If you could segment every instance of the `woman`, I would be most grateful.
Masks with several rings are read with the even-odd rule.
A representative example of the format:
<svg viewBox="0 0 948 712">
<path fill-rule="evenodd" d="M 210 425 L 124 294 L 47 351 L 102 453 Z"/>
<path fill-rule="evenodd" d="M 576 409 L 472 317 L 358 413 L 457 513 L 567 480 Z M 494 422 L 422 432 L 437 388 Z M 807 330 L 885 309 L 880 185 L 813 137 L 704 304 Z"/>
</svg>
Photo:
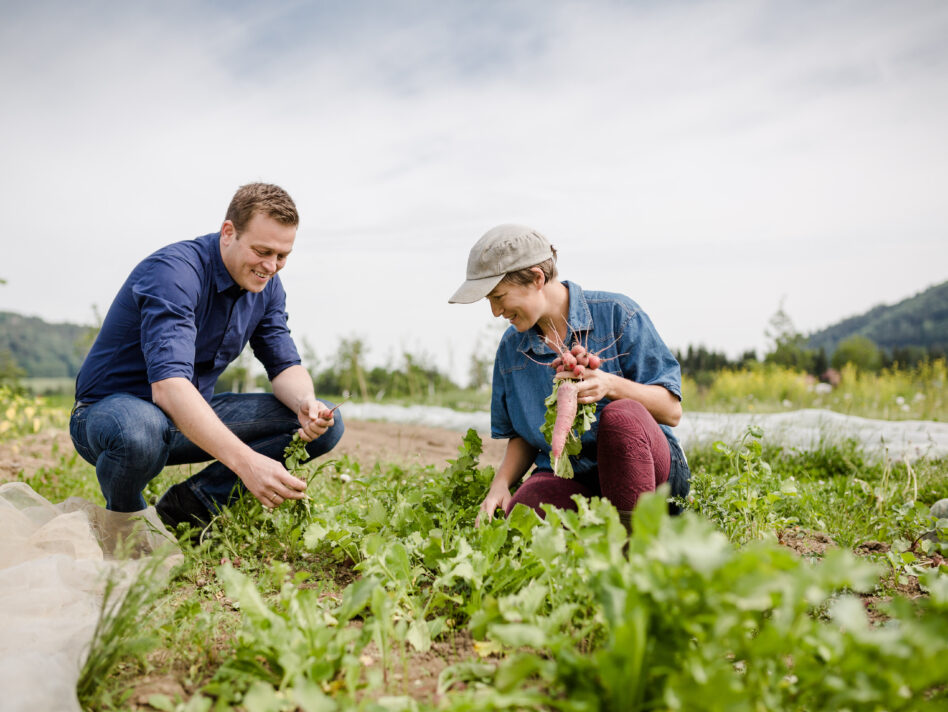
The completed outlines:
<svg viewBox="0 0 948 712">
<path fill-rule="evenodd" d="M 508 438 L 506 452 L 481 507 L 480 517 L 491 518 L 498 507 L 507 514 L 520 502 L 542 514 L 541 503 L 574 510 L 573 494 L 610 499 L 627 528 L 638 497 L 669 480 L 672 494 L 683 498 L 689 490 L 690 473 L 681 447 L 671 430 L 682 417 L 680 367 L 645 313 L 630 298 L 616 293 L 584 291 L 577 283 L 557 281 L 556 251 L 542 234 L 522 225 L 501 225 L 488 231 L 470 250 L 466 280 L 448 302 L 471 303 L 487 297 L 494 316 L 508 319 L 511 326 L 501 338 L 494 365 L 491 412 L 492 438 Z M 601 359 L 599 368 L 587 368 L 577 387 L 579 405 L 596 402 L 597 422 L 581 437 L 582 452 L 571 459 L 575 478 L 567 479 L 553 475 L 549 445 L 540 431 L 546 412 L 544 400 L 551 392 L 554 378 L 572 378 L 572 372 L 563 370 L 556 345 L 569 349 L 577 343 Z M 510 489 L 533 466 L 534 471 L 512 496 Z"/>
</svg>

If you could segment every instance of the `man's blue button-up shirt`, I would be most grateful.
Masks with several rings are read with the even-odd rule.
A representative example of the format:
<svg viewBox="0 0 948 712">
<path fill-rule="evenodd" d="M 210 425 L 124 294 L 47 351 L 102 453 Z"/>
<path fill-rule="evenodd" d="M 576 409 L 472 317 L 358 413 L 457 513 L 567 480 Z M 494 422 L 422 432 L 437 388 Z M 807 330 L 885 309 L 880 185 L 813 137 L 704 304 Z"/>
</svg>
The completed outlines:
<svg viewBox="0 0 948 712">
<path fill-rule="evenodd" d="M 218 377 L 249 343 L 271 379 L 288 367 L 302 362 L 287 328 L 284 288 L 275 274 L 260 294 L 246 291 L 235 283 L 221 260 L 218 232 L 194 239 L 171 244 L 150 255 L 133 270 L 110 307 L 100 331 L 77 376 L 76 401 L 93 403 L 115 393 L 125 393 L 151 400 L 151 383 L 173 377 L 187 378 L 208 401 Z"/>
<path fill-rule="evenodd" d="M 681 400 L 681 383 L 680 366 L 641 307 L 628 297 L 614 293 L 582 290 L 579 285 L 564 280 L 569 292 L 569 347 L 577 337 L 590 351 L 598 353 L 603 360 L 602 369 L 642 384 L 663 386 Z M 521 437 L 539 452 L 533 464 L 540 470 L 551 470 L 550 447 L 539 430 L 545 419 L 544 400 L 552 391 L 554 373 L 549 366 L 556 354 L 544 341 L 538 330 L 530 329 L 521 333 L 511 326 L 501 339 L 495 359 L 492 388 L 491 433 L 494 438 Z M 571 460 L 576 476 L 595 476 L 597 469 L 596 441 L 598 425 L 598 420 L 582 438 L 582 452 Z M 679 445 L 669 426 L 659 425 L 670 443 L 673 470 L 687 466 Z M 671 476 L 673 493 L 687 492 L 686 471 L 674 471 Z M 597 416 L 609 401 L 604 399 L 597 404 Z"/>
</svg>

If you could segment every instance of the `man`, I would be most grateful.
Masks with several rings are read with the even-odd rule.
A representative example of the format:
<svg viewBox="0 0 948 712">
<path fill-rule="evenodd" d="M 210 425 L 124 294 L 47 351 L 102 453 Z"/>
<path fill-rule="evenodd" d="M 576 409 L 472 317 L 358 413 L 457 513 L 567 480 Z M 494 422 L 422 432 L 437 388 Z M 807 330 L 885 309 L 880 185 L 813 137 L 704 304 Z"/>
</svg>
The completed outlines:
<svg viewBox="0 0 948 712">
<path fill-rule="evenodd" d="M 219 232 L 164 247 L 138 264 L 121 288 L 77 377 L 76 400 L 69 431 L 78 453 L 94 466 L 109 511 L 134 513 L 147 507 L 141 491 L 165 466 L 217 460 L 185 481 L 171 487 L 155 505 L 160 518 L 172 530 L 181 522 L 203 526 L 231 498 L 236 486 L 248 489 L 265 507 L 274 508 L 287 500 L 304 498 L 306 483 L 290 474 L 282 464 L 282 452 L 297 431 L 311 456 L 327 453 L 341 438 L 344 427 L 325 403 L 316 400 L 312 380 L 302 364 L 287 327 L 284 290 L 278 275 L 294 245 L 299 217 L 291 197 L 278 186 L 256 183 L 241 187 L 233 197 Z M 215 383 L 228 364 L 239 355 L 248 341 L 271 381 L 273 394 L 213 394 Z"/>
</svg>

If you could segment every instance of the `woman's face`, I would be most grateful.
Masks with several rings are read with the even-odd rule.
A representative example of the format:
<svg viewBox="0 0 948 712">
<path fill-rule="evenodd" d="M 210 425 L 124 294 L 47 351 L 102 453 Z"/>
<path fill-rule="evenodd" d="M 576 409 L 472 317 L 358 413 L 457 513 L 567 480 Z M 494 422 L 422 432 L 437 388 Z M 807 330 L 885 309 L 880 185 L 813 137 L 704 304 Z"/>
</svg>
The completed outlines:
<svg viewBox="0 0 948 712">
<path fill-rule="evenodd" d="M 523 332 L 534 326 L 542 315 L 542 307 L 541 290 L 534 284 L 524 286 L 504 280 L 487 295 L 494 317 L 504 317 L 519 332 Z"/>
</svg>

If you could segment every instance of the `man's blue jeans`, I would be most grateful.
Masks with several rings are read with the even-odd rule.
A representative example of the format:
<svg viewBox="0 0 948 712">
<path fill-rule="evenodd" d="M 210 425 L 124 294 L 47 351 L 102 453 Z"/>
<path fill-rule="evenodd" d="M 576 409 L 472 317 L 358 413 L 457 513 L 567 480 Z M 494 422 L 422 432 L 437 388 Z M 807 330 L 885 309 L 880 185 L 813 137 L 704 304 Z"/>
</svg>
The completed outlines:
<svg viewBox="0 0 948 712">
<path fill-rule="evenodd" d="M 76 406 L 70 420 L 70 433 L 76 449 L 84 459 L 95 466 L 98 480 L 109 510 L 121 512 L 139 511 L 147 507 L 142 495 L 143 488 L 166 466 L 205 462 L 214 459 L 188 440 L 161 409 L 149 402 L 128 394 L 115 394 L 95 403 Z M 284 450 L 299 427 L 298 417 L 271 394 L 244 394 L 224 393 L 213 396 L 210 404 L 217 415 L 230 430 L 255 451 L 282 462 Z M 244 486 L 232 471 L 219 462 L 215 461 L 184 482 L 212 513 L 227 504 L 236 485 Z M 314 457 L 330 451 L 338 442 L 345 429 L 338 410 L 334 413 L 335 423 L 327 432 L 307 445 L 307 452 Z"/>
</svg>

